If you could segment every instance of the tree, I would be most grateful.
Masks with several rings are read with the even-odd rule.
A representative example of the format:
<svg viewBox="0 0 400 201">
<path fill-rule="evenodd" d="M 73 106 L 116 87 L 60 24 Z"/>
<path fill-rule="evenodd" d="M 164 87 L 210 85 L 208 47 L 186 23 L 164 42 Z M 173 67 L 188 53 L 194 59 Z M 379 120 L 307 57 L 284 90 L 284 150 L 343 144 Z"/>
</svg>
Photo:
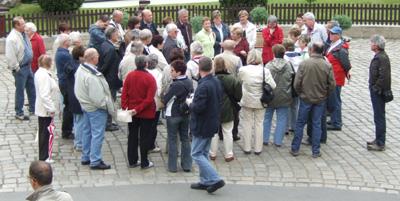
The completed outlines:
<svg viewBox="0 0 400 201">
<path fill-rule="evenodd" d="M 352 27 L 352 22 L 351 18 L 346 15 L 335 15 L 333 18 L 333 20 L 337 21 L 340 25 L 340 27 L 344 30 L 348 29 Z"/>
<path fill-rule="evenodd" d="M 85 0 L 38 0 L 38 2 L 41 8 L 45 11 L 53 12 L 58 11 L 73 11 L 79 9 L 84 1 Z"/>
<path fill-rule="evenodd" d="M 268 16 L 268 13 L 265 7 L 258 6 L 256 7 L 255 8 L 251 10 L 250 14 L 252 21 L 258 24 L 262 23 L 267 20 Z"/>
</svg>

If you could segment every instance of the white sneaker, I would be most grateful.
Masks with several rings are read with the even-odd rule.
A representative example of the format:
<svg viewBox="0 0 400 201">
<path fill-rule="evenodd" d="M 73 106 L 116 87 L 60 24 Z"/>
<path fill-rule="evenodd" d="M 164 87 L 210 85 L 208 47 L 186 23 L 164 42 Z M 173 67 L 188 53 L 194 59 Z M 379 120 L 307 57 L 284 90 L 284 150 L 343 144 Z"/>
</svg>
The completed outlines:
<svg viewBox="0 0 400 201">
<path fill-rule="evenodd" d="M 157 153 L 161 152 L 161 151 L 160 147 L 155 147 L 154 149 L 150 150 L 150 153 Z"/>
<path fill-rule="evenodd" d="M 154 167 L 154 163 L 150 161 L 149 162 L 148 166 L 144 167 L 142 167 L 142 169 L 146 169 Z"/>
<path fill-rule="evenodd" d="M 53 164 L 54 162 L 54 160 L 48 158 L 48 159 L 45 160 L 46 163 Z"/>
</svg>

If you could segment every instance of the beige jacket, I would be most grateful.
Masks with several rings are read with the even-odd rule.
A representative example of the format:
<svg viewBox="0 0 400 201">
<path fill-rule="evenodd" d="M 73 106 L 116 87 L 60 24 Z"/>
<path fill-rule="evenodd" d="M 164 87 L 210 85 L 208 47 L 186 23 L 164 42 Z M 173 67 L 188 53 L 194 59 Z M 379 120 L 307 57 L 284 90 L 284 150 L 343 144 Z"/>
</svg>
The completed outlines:
<svg viewBox="0 0 400 201">
<path fill-rule="evenodd" d="M 238 76 L 242 83 L 242 98 L 240 102 L 241 106 L 244 107 L 252 108 L 256 109 L 260 109 L 264 108 L 261 103 L 260 99 L 262 95 L 263 71 L 264 69 L 265 75 L 265 82 L 269 84 L 274 89 L 276 86 L 275 82 L 270 72 L 267 68 L 264 68 L 262 64 L 258 65 L 250 65 L 242 67 L 239 70 Z"/>
<path fill-rule="evenodd" d="M 20 67 L 20 63 L 23 61 L 25 47 L 23 42 L 24 40 L 22 34 L 18 31 L 14 29 L 13 28 L 6 39 L 5 55 L 6 57 L 8 68 L 10 70 L 14 70 L 19 71 Z M 31 45 L 30 42 L 29 45 Z"/>
<path fill-rule="evenodd" d="M 35 190 L 35 192 L 34 192 L 26 198 L 26 200 L 33 201 L 73 201 L 72 197 L 68 193 L 54 190 L 51 185 L 45 185 Z"/>
<path fill-rule="evenodd" d="M 242 62 L 240 58 L 241 57 L 236 56 L 232 51 L 228 51 L 226 50 L 222 53 L 217 55 L 216 58 L 218 57 L 222 57 L 224 60 L 226 68 L 228 72 L 236 77 L 237 77 L 237 74 L 240 67 L 242 67 Z"/>
</svg>

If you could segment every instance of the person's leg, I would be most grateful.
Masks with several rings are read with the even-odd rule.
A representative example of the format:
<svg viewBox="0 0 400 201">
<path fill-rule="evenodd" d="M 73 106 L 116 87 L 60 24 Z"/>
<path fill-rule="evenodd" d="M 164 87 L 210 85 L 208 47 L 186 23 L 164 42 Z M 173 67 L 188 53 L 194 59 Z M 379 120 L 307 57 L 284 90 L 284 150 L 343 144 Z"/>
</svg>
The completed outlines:
<svg viewBox="0 0 400 201">
<path fill-rule="evenodd" d="M 263 144 L 263 121 L 265 113 L 265 109 L 255 109 L 253 110 L 254 120 L 254 149 L 255 153 L 260 153 L 262 152 Z"/>
<path fill-rule="evenodd" d="M 189 137 L 189 117 L 187 116 L 183 117 L 182 116 L 182 121 L 180 122 L 179 129 L 179 133 L 181 144 L 181 166 L 184 171 L 191 171 L 192 167 L 191 147 Z"/>
<path fill-rule="evenodd" d="M 144 168 L 149 166 L 148 154 L 149 148 L 151 145 L 151 137 L 149 134 L 151 131 L 153 125 L 154 119 L 140 119 L 139 124 L 140 124 L 139 133 L 140 147 L 141 167 Z"/>
<path fill-rule="evenodd" d="M 224 138 L 223 144 L 224 142 L 225 155 L 225 159 L 230 158 L 231 158 L 234 156 L 233 151 L 233 138 L 231 134 L 232 128 L 233 130 L 234 122 L 235 121 L 229 121 L 231 122 L 222 123 L 222 130 Z"/>
<path fill-rule="evenodd" d="M 78 149 L 82 149 L 82 134 L 83 128 L 82 128 L 85 121 L 83 119 L 83 114 L 74 113 L 76 114 L 73 114 L 74 123 L 73 121 L 74 127 L 74 148 L 80 150 Z"/>
<path fill-rule="evenodd" d="M 27 78 L 27 72 L 25 72 L 27 67 L 23 67 L 17 72 L 13 72 L 13 74 L 15 81 L 15 89 L 16 87 L 15 96 L 15 108 L 16 116 L 23 116 L 24 114 L 23 108 L 24 102 L 24 89 L 26 84 Z"/>
<path fill-rule="evenodd" d="M 193 136 L 192 141 L 192 147 L 191 154 L 193 159 L 199 167 L 200 179 L 200 184 L 207 186 L 209 186 L 214 184 L 221 180 L 219 176 L 215 170 L 211 165 L 208 159 L 208 155 L 211 141 L 211 138 L 204 138 Z"/>
<path fill-rule="evenodd" d="M 27 79 L 25 85 L 27 95 L 29 104 L 29 111 L 32 115 L 35 111 L 35 107 L 36 93 L 35 89 L 33 73 L 30 66 L 29 67 L 27 71 Z"/>
<path fill-rule="evenodd" d="M 68 95 L 67 91 L 66 86 L 60 86 L 60 91 L 63 97 L 63 101 L 64 107 L 63 111 L 62 128 L 61 127 L 62 133 L 62 137 L 65 138 L 70 138 L 72 134 L 73 122 L 73 116 L 71 111 L 70 110 L 69 102 L 68 99 Z"/>
<path fill-rule="evenodd" d="M 329 96 L 328 103 L 328 111 L 332 114 L 330 115 L 331 119 L 331 124 L 330 128 L 333 129 L 341 129 L 342 125 L 341 110 L 341 103 L 342 105 L 341 96 L 341 86 L 336 86 L 336 87 L 333 93 Z"/>
<path fill-rule="evenodd" d="M 313 155 L 317 155 L 320 154 L 320 148 L 321 132 L 322 134 L 321 127 L 321 118 L 324 111 L 326 107 L 325 102 L 324 100 L 323 102 L 322 102 L 318 104 L 314 104 L 313 103 L 311 112 L 312 118 L 312 131 L 313 129 L 312 136 L 312 153 Z"/>
<path fill-rule="evenodd" d="M 268 107 L 265 112 L 263 123 L 263 143 L 268 145 L 270 136 L 271 131 L 272 119 L 275 109 L 275 108 Z"/>
<path fill-rule="evenodd" d="M 107 119 L 107 111 L 100 109 L 97 110 L 93 112 L 88 112 L 89 121 L 90 121 L 92 140 L 91 138 L 90 157 L 90 165 L 91 167 L 99 165 L 102 161 L 102 146 L 104 139 L 105 127 Z"/>
<path fill-rule="evenodd" d="M 289 122 L 287 127 L 289 127 L 289 130 L 294 130 L 296 126 L 297 117 L 299 106 L 299 99 L 298 97 L 294 97 L 290 107 L 289 116 Z"/>
<path fill-rule="evenodd" d="M 277 120 L 275 132 L 274 137 L 274 144 L 280 146 L 282 145 L 283 138 L 286 130 L 288 117 L 289 107 L 280 107 L 276 109 L 277 113 Z"/>
<path fill-rule="evenodd" d="M 325 107 L 322 114 L 321 121 L 321 138 L 320 142 L 322 143 L 326 143 L 327 139 L 327 111 L 326 107 Z"/>
<path fill-rule="evenodd" d="M 243 150 L 246 152 L 251 152 L 251 137 L 252 131 L 253 119 L 252 112 L 250 108 L 242 107 L 242 108 L 240 112 L 240 120 L 243 130 L 243 146 L 244 144 Z"/>
<path fill-rule="evenodd" d="M 174 172 L 178 171 L 177 170 L 177 139 L 178 129 L 180 121 L 180 117 L 167 117 L 166 122 L 167 120 L 167 133 L 168 153 L 168 170 Z"/>
<path fill-rule="evenodd" d="M 371 90 L 370 92 L 373 110 L 374 115 L 375 131 L 375 141 L 378 146 L 385 146 L 386 132 L 386 128 L 385 109 L 385 103 L 380 95 L 375 92 Z"/>
<path fill-rule="evenodd" d="M 240 122 L 239 114 L 239 110 L 234 109 L 233 111 L 234 119 L 234 123 L 232 131 L 233 139 L 235 141 L 240 140 L 239 133 L 238 135 L 239 131 L 239 120 Z"/>
<path fill-rule="evenodd" d="M 84 162 L 90 162 L 91 140 L 92 142 L 91 121 L 90 123 L 88 112 L 83 111 L 82 128 L 82 150 L 81 161 Z"/>
<path fill-rule="evenodd" d="M 311 104 L 309 104 L 305 102 L 300 99 L 300 102 L 298 116 L 296 124 L 295 133 L 294 137 L 291 144 L 291 151 L 294 152 L 298 152 L 300 148 L 301 143 L 303 136 L 303 130 L 306 123 L 308 119 L 310 110 L 311 110 Z"/>
<path fill-rule="evenodd" d="M 49 137 L 50 135 L 47 127 L 49 126 L 51 122 L 51 118 L 49 117 L 38 117 L 39 129 L 38 134 L 39 141 L 38 139 L 39 147 L 39 160 L 44 161 L 48 158 L 49 158 L 48 152 L 49 144 Z"/>
<path fill-rule="evenodd" d="M 161 111 L 157 111 L 155 117 L 155 118 L 152 124 L 151 133 L 149 148 L 149 150 L 153 150 L 157 147 L 156 145 L 157 131 L 157 127 Z"/>
<path fill-rule="evenodd" d="M 218 146 L 219 142 L 219 138 L 220 138 L 218 134 L 216 134 L 212 137 L 210 149 L 210 154 L 211 160 L 212 158 L 217 156 Z M 223 138 L 224 143 L 225 142 L 225 138 Z"/>
<path fill-rule="evenodd" d="M 137 118 L 133 117 L 132 118 L 132 122 L 128 123 L 128 136 L 127 153 L 129 165 L 132 166 L 136 165 L 138 161 L 138 146 L 139 126 L 139 121 Z"/>
</svg>

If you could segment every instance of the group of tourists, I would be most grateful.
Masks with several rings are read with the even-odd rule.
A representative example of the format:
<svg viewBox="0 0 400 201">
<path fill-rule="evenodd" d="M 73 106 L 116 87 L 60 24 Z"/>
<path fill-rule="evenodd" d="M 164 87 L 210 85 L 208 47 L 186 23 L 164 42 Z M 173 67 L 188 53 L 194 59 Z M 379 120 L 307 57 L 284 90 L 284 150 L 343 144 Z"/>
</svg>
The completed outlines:
<svg viewBox="0 0 400 201">
<path fill-rule="evenodd" d="M 177 172 L 180 168 L 185 172 L 192 172 L 192 160 L 198 164 L 200 173 L 200 182 L 192 184 L 191 188 L 214 192 L 225 184 L 208 160 L 217 160 L 218 144 L 222 139 L 224 148 L 224 160 L 231 163 L 236 157 L 233 151 L 233 141 L 243 140 L 243 153 L 261 155 L 264 146 L 282 147 L 285 134 L 294 133 L 290 151 L 293 156 L 298 156 L 301 143 L 311 145 L 312 157 L 321 157 L 320 144 L 327 142 L 327 130 L 340 131 L 343 127 L 341 89 L 350 78 L 349 41 L 343 39 L 341 26 L 334 20 L 324 26 L 317 23 L 313 13 L 298 14 L 295 26 L 291 27 L 286 38 L 276 16 L 268 16 L 267 25 L 262 31 L 263 44 L 261 52 L 256 47 L 257 34 L 255 25 L 250 22 L 249 13 L 243 9 L 238 15 L 240 21 L 230 26 L 224 24 L 218 10 L 212 12 L 211 18 L 204 17 L 201 31 L 193 34 L 188 10 L 181 9 L 175 22 L 170 16 L 164 19 L 164 29 L 161 33 L 153 19 L 151 9 L 138 10 L 129 20 L 126 29 L 122 24 L 124 13 L 116 9 L 111 16 L 103 15 L 89 29 L 89 41 L 86 48 L 78 32 L 71 32 L 71 27 L 65 23 L 59 24 L 59 34 L 53 46 L 54 55 L 46 54 L 43 41 L 33 23 L 25 23 L 23 17 L 14 17 L 13 28 L 6 40 L 6 54 L 8 65 L 15 79 L 15 105 L 16 119 L 29 121 L 29 116 L 24 114 L 24 89 L 26 89 L 29 102 L 29 113 L 38 115 L 39 160 L 52 162 L 48 150 L 50 133 L 56 112 L 63 106 L 62 119 L 62 139 L 74 139 L 74 149 L 81 152 L 81 165 L 89 165 L 94 171 L 112 168 L 103 161 L 102 152 L 105 131 L 119 130 L 115 117 L 119 104 L 121 111 L 129 112 L 132 117 L 128 124 L 128 138 L 127 155 L 129 167 L 146 169 L 154 166 L 147 154 L 161 151 L 157 143 L 157 127 L 161 117 L 165 115 L 167 132 L 168 172 Z M 370 66 L 370 90 L 376 128 L 375 140 L 367 143 L 368 150 L 385 150 L 385 100 L 382 94 L 390 90 L 390 62 L 385 50 L 385 38 L 375 34 L 371 39 L 371 49 L 375 54 Z M 273 99 L 267 103 L 259 101 L 265 92 L 265 84 L 273 90 Z M 273 115 L 276 111 L 277 118 L 272 143 L 270 139 Z M 307 123 L 308 138 L 302 142 L 304 128 Z"/>
</svg>

